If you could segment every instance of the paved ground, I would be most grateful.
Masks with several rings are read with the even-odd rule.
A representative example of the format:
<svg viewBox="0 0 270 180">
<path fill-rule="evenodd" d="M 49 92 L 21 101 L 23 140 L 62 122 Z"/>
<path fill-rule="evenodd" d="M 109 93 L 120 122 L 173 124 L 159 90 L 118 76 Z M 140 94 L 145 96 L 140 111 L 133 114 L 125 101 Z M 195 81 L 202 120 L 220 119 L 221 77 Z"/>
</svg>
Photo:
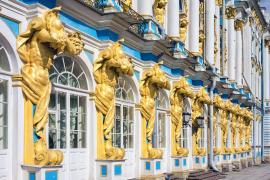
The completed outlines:
<svg viewBox="0 0 270 180">
<path fill-rule="evenodd" d="M 232 172 L 228 173 L 227 178 L 226 176 L 225 180 L 270 180 L 270 164 L 263 164 L 259 166 L 255 166 L 243 169 L 239 172 Z"/>
</svg>

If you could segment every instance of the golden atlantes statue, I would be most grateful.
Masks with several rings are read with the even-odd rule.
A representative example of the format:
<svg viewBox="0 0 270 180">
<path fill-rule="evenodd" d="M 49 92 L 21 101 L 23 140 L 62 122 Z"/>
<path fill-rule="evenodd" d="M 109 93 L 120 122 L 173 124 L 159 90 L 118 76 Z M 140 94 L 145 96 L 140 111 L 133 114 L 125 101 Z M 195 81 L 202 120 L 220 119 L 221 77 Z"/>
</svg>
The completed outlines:
<svg viewBox="0 0 270 180">
<path fill-rule="evenodd" d="M 173 83 L 173 87 L 170 94 L 171 112 L 171 138 L 172 156 L 187 156 L 189 152 L 188 148 L 184 148 L 180 147 L 181 129 L 182 131 L 183 121 L 183 116 L 182 116 L 184 105 L 184 100 L 186 97 L 193 98 L 193 95 L 192 90 L 185 77 L 181 77 L 180 80 Z"/>
<path fill-rule="evenodd" d="M 153 12 L 154 16 L 158 22 L 159 24 L 163 26 L 164 25 L 165 11 L 166 6 L 168 2 L 168 0 L 155 0 L 152 9 L 153 7 Z"/>
<path fill-rule="evenodd" d="M 206 155 L 206 148 L 204 147 L 199 147 L 199 141 L 201 140 L 202 136 L 202 132 L 204 129 L 200 127 L 198 123 L 197 118 L 201 116 L 204 117 L 204 105 L 206 104 L 210 104 L 211 102 L 211 100 L 208 94 L 205 89 L 206 88 L 201 88 L 196 94 L 196 95 L 193 101 L 192 108 L 192 117 L 191 115 L 192 121 L 192 141 L 193 155 L 196 156 L 202 156 Z"/>
<path fill-rule="evenodd" d="M 108 159 L 112 160 L 123 159 L 125 154 L 124 149 L 113 147 L 112 143 L 112 139 L 111 132 L 114 126 L 115 106 L 115 86 L 117 85 L 119 76 L 122 75 L 133 75 L 133 66 L 131 60 L 123 52 L 121 45 L 124 40 L 122 39 L 115 43 L 111 46 L 100 52 L 98 58 L 94 62 L 94 78 L 96 82 L 95 97 L 95 102 L 97 114 L 97 158 L 100 160 L 104 160 Z"/>
<path fill-rule="evenodd" d="M 139 107 L 141 112 L 142 118 L 142 158 L 161 158 L 163 154 L 163 150 L 153 148 L 152 139 L 153 132 L 154 128 L 155 116 L 155 99 L 159 90 L 162 89 L 170 89 L 170 84 L 164 72 L 160 69 L 160 65 L 162 62 L 155 65 L 151 69 L 145 70 L 143 74 L 141 79 L 139 88 L 141 96 Z"/>
<path fill-rule="evenodd" d="M 61 151 L 55 150 L 50 150 L 47 148 L 45 130 L 48 119 L 48 106 L 50 98 L 51 88 L 48 71 L 53 62 L 53 57 L 58 54 L 63 52 L 67 52 L 73 55 L 79 54 L 82 50 L 84 45 L 81 40 L 79 33 L 68 34 L 65 32 L 64 27 L 60 21 L 58 13 L 62 8 L 58 7 L 53 9 L 46 11 L 42 17 L 36 17 L 31 20 L 26 31 L 26 32 L 20 34 L 17 39 L 17 51 L 23 63 L 23 67 L 21 69 L 21 74 L 13 77 L 14 81 L 20 81 L 25 100 L 24 107 L 24 164 L 41 165 L 59 165 L 63 159 L 63 155 Z"/>
</svg>

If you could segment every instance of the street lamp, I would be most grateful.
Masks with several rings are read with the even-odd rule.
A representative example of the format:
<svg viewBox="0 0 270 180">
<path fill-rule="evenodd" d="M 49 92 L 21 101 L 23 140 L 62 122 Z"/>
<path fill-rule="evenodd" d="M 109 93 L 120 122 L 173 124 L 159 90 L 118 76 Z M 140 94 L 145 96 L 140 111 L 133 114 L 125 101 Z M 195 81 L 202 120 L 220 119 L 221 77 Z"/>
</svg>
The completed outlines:
<svg viewBox="0 0 270 180">
<path fill-rule="evenodd" d="M 183 118 L 183 125 L 185 126 L 189 125 L 189 122 L 191 118 L 191 113 L 187 112 L 183 112 L 182 114 Z"/>
<path fill-rule="evenodd" d="M 199 116 L 198 118 L 197 116 L 197 122 L 200 128 L 203 128 L 204 126 L 204 117 L 203 116 Z"/>
</svg>

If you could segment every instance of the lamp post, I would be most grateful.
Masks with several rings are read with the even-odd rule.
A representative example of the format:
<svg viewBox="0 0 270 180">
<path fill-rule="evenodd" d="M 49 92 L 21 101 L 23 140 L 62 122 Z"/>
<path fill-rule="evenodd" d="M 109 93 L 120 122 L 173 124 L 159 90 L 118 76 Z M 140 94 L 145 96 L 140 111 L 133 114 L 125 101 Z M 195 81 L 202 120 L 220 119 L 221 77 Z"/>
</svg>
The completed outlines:
<svg viewBox="0 0 270 180">
<path fill-rule="evenodd" d="M 200 128 L 203 128 L 204 126 L 204 117 L 203 116 L 199 116 L 198 118 L 197 116 L 197 122 Z"/>
<path fill-rule="evenodd" d="M 191 113 L 187 112 L 183 112 L 182 114 L 183 118 L 183 125 L 185 126 L 189 125 L 189 122 L 191 118 Z"/>
</svg>

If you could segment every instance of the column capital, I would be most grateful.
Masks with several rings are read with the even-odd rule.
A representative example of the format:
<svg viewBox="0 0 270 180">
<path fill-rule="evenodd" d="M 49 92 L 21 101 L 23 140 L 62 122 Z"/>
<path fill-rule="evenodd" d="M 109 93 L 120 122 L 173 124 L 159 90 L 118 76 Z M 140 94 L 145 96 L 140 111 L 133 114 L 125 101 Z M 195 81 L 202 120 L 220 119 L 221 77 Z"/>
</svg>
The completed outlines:
<svg viewBox="0 0 270 180">
<path fill-rule="evenodd" d="M 237 31 L 241 31 L 244 25 L 244 21 L 240 19 L 236 19 L 234 22 L 235 30 Z"/>
<path fill-rule="evenodd" d="M 269 49 L 268 50 L 268 53 L 270 53 L 270 40 L 269 39 L 265 39 L 264 42 L 265 48 Z"/>
<path fill-rule="evenodd" d="M 235 18 L 237 13 L 236 8 L 229 6 L 227 8 L 226 6 L 225 15 L 226 13 L 226 18 L 230 19 L 234 19 Z"/>
<path fill-rule="evenodd" d="M 223 0 L 215 0 L 216 6 L 221 6 L 223 4 Z"/>
</svg>

